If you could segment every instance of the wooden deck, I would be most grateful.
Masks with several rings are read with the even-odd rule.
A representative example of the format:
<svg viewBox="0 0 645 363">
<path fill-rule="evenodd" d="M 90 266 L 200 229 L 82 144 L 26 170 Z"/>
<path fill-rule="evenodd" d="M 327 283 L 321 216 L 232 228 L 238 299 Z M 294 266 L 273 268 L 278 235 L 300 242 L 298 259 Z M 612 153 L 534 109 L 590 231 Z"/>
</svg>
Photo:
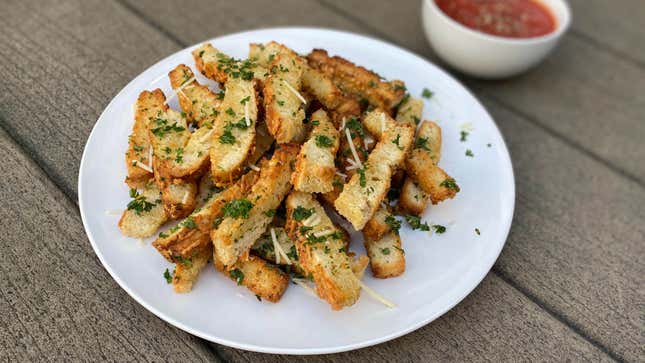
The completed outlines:
<svg viewBox="0 0 645 363">
<path fill-rule="evenodd" d="M 484 82 L 457 75 L 483 102 L 499 125 L 512 155 L 517 186 L 516 210 L 510 236 L 500 258 L 480 286 L 460 304 L 438 320 L 406 336 L 384 344 L 347 353 L 310 357 L 293 357 L 246 352 L 203 341 L 161 321 L 130 298 L 100 265 L 84 233 L 77 206 L 77 174 L 84 143 L 103 108 L 130 79 L 163 57 L 199 41 L 237 31 L 272 26 L 304 25 L 341 29 L 374 36 L 399 45 L 441 65 L 422 35 L 419 13 L 420 1 L 343 0 L 195 1 L 123 0 L 119 1 L 73 0 L 51 2 L 4 0 L 0 14 L 0 147 L 3 154 L 0 215 L 6 233 L 2 239 L 0 294 L 0 361 L 58 360 L 233 361 L 269 362 L 278 361 L 336 362 L 359 361 L 645 361 L 645 21 L 645 0 L 571 0 L 575 23 L 558 48 L 541 66 L 522 76 L 504 81 Z"/>
</svg>

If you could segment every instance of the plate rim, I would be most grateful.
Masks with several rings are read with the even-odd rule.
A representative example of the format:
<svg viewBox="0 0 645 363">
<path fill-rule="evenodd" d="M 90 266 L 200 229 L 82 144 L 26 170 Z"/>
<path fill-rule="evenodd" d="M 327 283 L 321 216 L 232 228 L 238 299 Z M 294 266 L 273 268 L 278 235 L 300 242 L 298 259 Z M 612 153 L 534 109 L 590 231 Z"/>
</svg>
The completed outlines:
<svg viewBox="0 0 645 363">
<path fill-rule="evenodd" d="M 264 27 L 224 34 L 189 45 L 161 59 L 147 67 L 117 92 L 103 110 L 94 124 L 85 144 L 79 168 L 78 181 L 78 205 L 84 229 L 92 247 L 103 267 L 124 291 L 139 304 L 165 322 L 188 333 L 208 341 L 238 349 L 263 353 L 297 355 L 309 355 L 339 353 L 369 347 L 395 339 L 408 334 L 428 324 L 442 316 L 466 298 L 478 286 L 488 274 L 499 257 L 506 243 L 514 217 L 516 197 L 516 188 L 514 170 L 507 145 L 504 136 L 496 122 L 487 109 L 469 88 L 448 72 L 425 58 L 413 52 L 391 42 L 368 35 L 347 31 L 321 27 L 296 26 L 288 27 Z M 311 348 L 274 348 L 252 344 L 246 344 L 203 333 L 165 314 L 145 302 L 143 298 L 136 294 L 113 270 L 106 262 L 96 243 L 92 232 L 88 227 L 86 220 L 83 199 L 83 171 L 87 163 L 86 156 L 88 146 L 96 136 L 95 132 L 99 122 L 116 101 L 127 89 L 144 75 L 148 69 L 154 67 L 168 59 L 206 42 L 213 42 L 225 37 L 246 35 L 263 31 L 286 31 L 321 32 L 342 37 L 346 36 L 362 38 L 389 46 L 402 53 L 417 60 L 421 61 L 457 84 L 469 95 L 490 119 L 502 142 L 503 149 L 501 161 L 504 165 L 504 169 L 510 173 L 510 186 L 512 194 L 510 201 L 510 216 L 502 227 L 504 237 L 495 254 L 495 258 L 487 265 L 486 272 L 451 303 L 434 313 L 401 330 L 380 337 L 345 345 L 340 345 L 333 347 Z"/>
</svg>

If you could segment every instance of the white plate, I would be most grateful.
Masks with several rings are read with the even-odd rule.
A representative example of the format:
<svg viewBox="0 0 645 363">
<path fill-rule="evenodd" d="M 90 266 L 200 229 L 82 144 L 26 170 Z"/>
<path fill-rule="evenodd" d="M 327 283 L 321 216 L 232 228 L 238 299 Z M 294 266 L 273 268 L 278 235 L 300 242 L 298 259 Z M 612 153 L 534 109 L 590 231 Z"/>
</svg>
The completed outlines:
<svg viewBox="0 0 645 363">
<path fill-rule="evenodd" d="M 311 28 L 276 28 L 238 33 L 210 40 L 219 50 L 239 58 L 246 58 L 249 43 L 275 40 L 305 54 L 313 48 L 322 48 L 373 70 L 386 78 L 404 80 L 413 95 L 419 96 L 425 86 L 434 92 L 433 97 L 425 102 L 424 119 L 437 120 L 443 131 L 442 167 L 455 177 L 462 190 L 456 198 L 429 208 L 423 216 L 426 221 L 447 226 L 447 231 L 440 236 L 402 228 L 401 232 L 407 267 L 405 274 L 398 278 L 379 280 L 366 273 L 365 283 L 397 304 L 397 308 L 389 309 L 364 294 L 356 305 L 334 313 L 327 304 L 296 285 L 290 285 L 280 303 L 258 302 L 253 294 L 210 268 L 205 269 L 190 294 L 175 294 L 162 276 L 164 269 L 173 267 L 151 246 L 122 236 L 117 227 L 118 216 L 106 215 L 106 210 L 121 210 L 129 200 L 127 187 L 123 182 L 126 173 L 123 156 L 133 121 L 132 106 L 141 90 L 160 88 L 168 95 L 172 94 L 166 73 L 182 62 L 194 68 L 190 47 L 165 58 L 134 79 L 112 100 L 98 120 L 87 142 L 79 171 L 79 204 L 84 225 L 95 252 L 112 277 L 137 301 L 153 313 L 173 325 L 207 340 L 242 349 L 271 353 L 312 354 L 346 351 L 372 345 L 399 337 L 436 319 L 458 303 L 477 286 L 492 266 L 504 244 L 512 221 L 515 193 L 513 172 L 508 152 L 499 130 L 485 109 L 463 86 L 445 72 L 412 53 L 381 41 L 349 33 Z M 467 142 L 459 142 L 460 127 L 468 122 L 473 127 Z M 350 249 L 364 254 L 362 244 L 355 235 Z M 474 151 L 474 157 L 465 156 L 466 148 Z M 171 106 L 178 109 L 175 98 Z M 482 235 L 474 233 L 477 227 Z"/>
</svg>

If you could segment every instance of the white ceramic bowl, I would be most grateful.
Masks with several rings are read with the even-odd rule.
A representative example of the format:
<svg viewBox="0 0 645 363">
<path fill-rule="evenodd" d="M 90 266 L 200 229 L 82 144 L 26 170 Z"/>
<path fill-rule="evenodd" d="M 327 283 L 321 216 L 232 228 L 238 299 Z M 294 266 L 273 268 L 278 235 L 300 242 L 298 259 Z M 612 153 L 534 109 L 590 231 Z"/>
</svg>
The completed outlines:
<svg viewBox="0 0 645 363">
<path fill-rule="evenodd" d="M 536 65 L 548 55 L 568 28 L 571 21 L 571 12 L 566 0 L 539 0 L 550 9 L 556 20 L 556 30 L 543 36 L 530 38 L 509 38 L 491 35 L 471 29 L 459 23 L 448 16 L 436 5 L 435 0 L 422 0 L 422 11 L 423 23 L 426 36 L 433 48 L 440 57 L 451 66 L 460 71 L 476 77 L 488 79 L 496 79 L 508 77 L 519 74 Z"/>
</svg>

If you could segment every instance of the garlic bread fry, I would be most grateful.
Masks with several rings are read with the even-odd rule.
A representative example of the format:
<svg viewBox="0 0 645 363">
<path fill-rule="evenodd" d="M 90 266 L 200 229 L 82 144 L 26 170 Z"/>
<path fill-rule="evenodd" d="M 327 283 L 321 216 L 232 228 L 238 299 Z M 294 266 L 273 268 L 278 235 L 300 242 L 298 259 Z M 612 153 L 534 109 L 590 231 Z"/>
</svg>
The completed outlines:
<svg viewBox="0 0 645 363">
<path fill-rule="evenodd" d="M 223 217 L 217 228 L 210 233 L 215 249 L 216 259 L 226 266 L 231 266 L 239 259 L 244 260 L 253 244 L 266 229 L 273 217 L 272 213 L 279 205 L 291 188 L 290 178 L 298 149 L 297 145 L 284 144 L 279 147 L 269 161 L 261 168 L 260 177 L 251 189 L 250 193 L 244 198 L 232 200 L 224 206 Z"/>
<path fill-rule="evenodd" d="M 293 142 L 302 142 L 306 135 L 306 129 L 303 121 L 305 117 L 304 105 L 306 101 L 300 92 L 302 88 L 302 76 L 306 63 L 298 56 L 284 51 L 276 56 L 270 65 L 270 74 L 264 83 L 264 95 L 265 117 L 269 131 L 279 144 Z"/>
<path fill-rule="evenodd" d="M 312 193 L 324 193 L 333 190 L 333 182 L 336 170 L 334 159 L 339 146 L 339 133 L 334 127 L 329 118 L 324 110 L 320 109 L 312 114 L 311 118 L 311 122 L 313 126 L 309 139 L 304 143 L 298 155 L 295 170 L 291 177 L 291 181 L 295 190 Z"/>
<path fill-rule="evenodd" d="M 318 295 L 329 303 L 334 311 L 353 305 L 359 298 L 361 289 L 360 282 L 352 268 L 352 261 L 348 255 L 342 231 L 331 221 L 318 201 L 313 198 L 311 194 L 294 191 L 288 197 L 286 202 L 287 214 L 287 221 L 286 228 L 289 235 L 296 245 L 300 262 L 304 270 L 313 277 Z"/>
<path fill-rule="evenodd" d="M 140 238 L 145 238 L 153 235 L 162 224 L 166 222 L 167 216 L 161 202 L 161 192 L 155 183 L 149 182 L 140 194 L 136 189 L 131 189 L 130 195 L 132 199 L 123 213 L 118 223 L 119 228 L 123 234 L 129 237 Z"/>
<path fill-rule="evenodd" d="M 358 173 L 354 174 L 334 203 L 337 211 L 344 217 L 350 221 L 355 229 L 361 230 L 378 209 L 390 186 L 392 176 L 394 171 L 403 165 L 404 159 L 413 141 L 414 129 L 409 125 L 397 123 L 383 112 L 379 111 L 384 118 L 385 130 L 381 138 Z M 365 118 L 371 117 L 369 113 Z"/>
</svg>

